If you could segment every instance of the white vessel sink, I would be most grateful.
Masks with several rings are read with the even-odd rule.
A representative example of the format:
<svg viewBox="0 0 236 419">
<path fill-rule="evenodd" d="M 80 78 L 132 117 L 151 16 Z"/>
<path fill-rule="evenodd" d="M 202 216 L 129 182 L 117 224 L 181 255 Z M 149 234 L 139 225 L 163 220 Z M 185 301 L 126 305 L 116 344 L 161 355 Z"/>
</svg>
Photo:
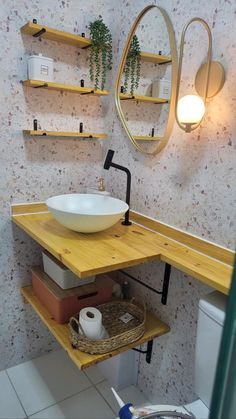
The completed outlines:
<svg viewBox="0 0 236 419">
<path fill-rule="evenodd" d="M 69 229 L 79 232 L 86 233 L 95 233 L 106 229 L 117 223 L 129 208 L 126 203 L 118 199 L 108 196 L 93 194 L 66 194 L 64 195 L 55 196 L 47 199 L 46 204 L 49 210 L 58 222 Z"/>
</svg>

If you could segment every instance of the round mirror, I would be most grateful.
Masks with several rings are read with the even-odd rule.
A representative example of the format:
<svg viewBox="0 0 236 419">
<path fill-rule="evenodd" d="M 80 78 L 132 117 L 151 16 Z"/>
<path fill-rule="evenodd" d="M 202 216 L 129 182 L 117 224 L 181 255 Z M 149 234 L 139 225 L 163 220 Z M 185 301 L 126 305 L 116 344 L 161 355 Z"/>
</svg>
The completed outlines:
<svg viewBox="0 0 236 419">
<path fill-rule="evenodd" d="M 161 151 L 166 144 L 170 136 L 174 121 L 174 114 L 176 95 L 177 65 L 177 55 L 175 37 L 172 24 L 165 10 L 155 5 L 150 5 L 143 9 L 136 19 L 129 33 L 122 55 L 118 71 L 115 87 L 115 96 L 116 106 L 120 119 L 129 138 L 137 149 L 143 153 L 152 154 L 156 154 Z"/>
</svg>

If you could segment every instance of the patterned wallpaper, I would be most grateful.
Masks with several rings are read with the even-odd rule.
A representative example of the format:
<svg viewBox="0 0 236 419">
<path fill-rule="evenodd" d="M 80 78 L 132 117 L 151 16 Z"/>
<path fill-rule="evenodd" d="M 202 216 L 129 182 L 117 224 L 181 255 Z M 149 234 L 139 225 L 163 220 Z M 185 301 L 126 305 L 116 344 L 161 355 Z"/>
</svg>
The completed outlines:
<svg viewBox="0 0 236 419">
<path fill-rule="evenodd" d="M 203 0 L 191 2 L 186 0 L 152 2 L 167 9 L 174 27 L 178 47 L 180 42 L 181 31 L 188 20 L 197 15 L 207 20 L 213 34 L 213 59 L 218 60 L 224 65 L 226 73 L 226 82 L 221 92 L 207 104 L 206 116 L 200 128 L 190 134 L 186 134 L 175 125 L 168 145 L 155 157 L 145 156 L 136 151 L 126 136 L 120 122 L 111 116 L 116 112 L 114 104 L 106 118 L 113 120 L 112 131 L 112 147 L 116 152 L 114 161 L 128 165 L 132 174 L 132 184 L 131 207 L 140 212 L 206 239 L 235 250 L 236 220 L 236 129 L 235 118 L 236 82 L 235 75 L 236 57 L 235 53 L 236 25 L 236 2 L 213 0 L 207 3 Z M 144 356 L 140 358 L 139 386 L 149 398 L 156 402 L 177 404 L 194 400 L 194 356 L 199 298 L 211 290 L 199 282 L 173 268 L 167 306 L 161 306 L 160 297 L 140 286 L 131 283 L 134 292 L 144 298 L 149 308 L 155 312 L 171 326 L 170 334 L 154 340 L 154 356 L 150 365 L 146 364 Z M 195 72 L 204 60 L 206 48 L 206 35 L 198 25 L 192 25 L 187 33 L 182 83 L 180 95 L 192 92 Z M 119 1 L 117 24 L 114 32 L 115 53 L 120 57 L 127 34 L 135 17 L 150 1 Z M 124 106 L 130 123 L 136 129 L 135 133 L 143 134 L 158 118 L 158 105 L 129 103 Z M 131 273 L 157 289 L 161 289 L 164 267 L 162 263 L 153 263 L 130 269 Z M 106 176 L 111 190 L 118 196 L 124 199 L 125 193 L 125 177 L 113 169 Z M 162 34 L 162 29 L 150 19 L 150 28 L 149 39 L 153 35 L 153 44 Z M 148 72 L 150 64 L 142 63 L 140 90 Z M 149 31 L 144 23 L 141 32 Z M 152 51 L 152 42 L 148 46 Z"/>
<path fill-rule="evenodd" d="M 26 35 L 21 35 L 20 28 L 29 20 L 37 18 L 38 22 L 53 27 L 71 32 L 89 34 L 86 25 L 102 13 L 105 22 L 109 25 L 110 14 L 109 9 L 110 1 L 91 1 L 86 3 L 86 9 L 82 1 L 35 0 L 31 1 L 17 0 L 8 1 L 3 0 L 1 4 L 0 21 L 1 52 L 0 67 L 1 100 L 0 119 L 1 123 L 0 158 L 0 195 L 1 215 L 0 224 L 1 236 L 0 259 L 0 370 L 8 366 L 14 365 L 56 347 L 55 342 L 28 305 L 23 304 L 19 291 L 20 287 L 30 281 L 30 267 L 41 260 L 40 248 L 15 226 L 10 222 L 10 203 L 41 201 L 52 195 L 69 192 L 81 192 L 88 186 L 96 186 L 97 180 L 101 175 L 102 141 L 64 138 L 24 137 L 21 129 L 33 129 L 33 119 L 37 118 L 42 129 L 78 131 L 79 123 L 83 122 L 85 130 L 96 132 L 108 132 L 104 121 L 108 107 L 106 104 L 107 98 L 84 96 L 69 93 L 22 87 L 20 81 L 27 78 L 27 59 L 29 55 L 41 53 L 54 59 L 54 73 L 56 81 L 67 84 L 79 84 L 80 79 L 85 79 L 85 86 L 89 85 L 88 70 L 88 51 L 46 40 L 40 41 Z"/>
<path fill-rule="evenodd" d="M 18 288 L 30 281 L 30 267 L 40 261 L 40 248 L 16 227 L 11 224 L 9 213 L 9 203 L 43 200 L 51 195 L 73 191 L 81 191 L 88 185 L 94 184 L 102 173 L 106 179 L 108 187 L 116 196 L 124 199 L 125 178 L 111 169 L 108 173 L 102 170 L 102 164 L 107 148 L 113 148 L 116 152 L 116 161 L 128 166 L 132 173 L 132 185 L 131 208 L 230 248 L 235 248 L 236 190 L 235 97 L 236 85 L 234 70 L 236 64 L 235 43 L 235 24 L 236 10 L 233 2 L 219 0 L 191 2 L 186 0 L 168 1 L 160 0 L 157 4 L 167 9 L 173 23 L 178 43 L 183 26 L 189 18 L 197 15 L 205 18 L 212 29 L 214 46 L 213 57 L 221 61 L 226 70 L 226 81 L 223 91 L 208 104 L 207 113 L 201 128 L 188 135 L 175 126 L 167 147 L 157 157 L 148 157 L 137 152 L 129 142 L 116 115 L 113 93 L 109 98 L 80 97 L 73 94 L 23 88 L 19 82 L 26 77 L 26 61 L 29 54 L 40 52 L 55 59 L 55 79 L 63 83 L 76 83 L 82 78 L 88 81 L 87 52 L 68 47 L 45 40 L 41 42 L 20 34 L 19 28 L 27 21 L 35 17 L 46 24 L 77 33 L 86 32 L 86 25 L 100 14 L 112 30 L 114 42 L 114 68 L 110 79 L 113 88 L 118 64 L 127 33 L 136 15 L 149 2 L 145 0 L 129 1 L 91 0 L 85 3 L 77 0 L 49 1 L 2 0 L 0 31 L 2 50 L 0 61 L 0 70 L 2 99 L 0 116 L 1 120 L 0 187 L 1 213 L 0 223 L 2 244 L 0 250 L 0 327 L 1 333 L 0 348 L 1 354 L 0 369 L 11 366 L 55 348 L 56 344 L 28 305 L 23 305 Z M 194 399 L 193 379 L 194 353 L 198 299 L 210 289 L 173 268 L 168 303 L 164 308 L 157 296 L 132 284 L 135 293 L 142 295 L 150 308 L 171 325 L 171 333 L 155 340 L 152 364 L 148 366 L 141 356 L 139 379 L 139 387 L 155 401 L 177 403 Z M 81 120 L 88 129 L 109 133 L 109 140 L 101 141 L 34 139 L 23 137 L 21 129 L 31 128 L 34 117 L 38 119 L 42 128 L 76 130 Z M 194 27 L 188 37 L 187 63 L 183 77 L 183 88 L 191 89 L 194 71 L 203 59 L 197 38 L 198 32 Z M 163 264 L 153 263 L 129 270 L 156 288 L 160 288 L 163 275 Z M 144 121 L 155 118 L 156 108 L 151 105 L 140 105 Z M 135 121 L 136 109 L 133 113 Z"/>
</svg>

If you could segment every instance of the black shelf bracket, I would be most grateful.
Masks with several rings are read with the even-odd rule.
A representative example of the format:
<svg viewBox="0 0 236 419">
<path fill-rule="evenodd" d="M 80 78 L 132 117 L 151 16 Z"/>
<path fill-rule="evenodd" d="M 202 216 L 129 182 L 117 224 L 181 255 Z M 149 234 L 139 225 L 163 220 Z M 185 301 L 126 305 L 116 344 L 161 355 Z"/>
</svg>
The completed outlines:
<svg viewBox="0 0 236 419">
<path fill-rule="evenodd" d="M 171 265 L 167 263 L 165 265 L 165 269 L 163 283 L 162 292 L 162 296 L 161 301 L 163 305 L 166 305 L 167 301 L 168 291 L 169 287 L 169 283 L 171 271 Z"/>
<path fill-rule="evenodd" d="M 132 96 L 128 97 L 122 97 L 121 100 L 137 100 L 133 94 Z"/>
<path fill-rule="evenodd" d="M 47 88 L 48 87 L 48 83 L 44 83 L 44 84 L 36 86 L 33 87 L 35 88 Z"/>
<path fill-rule="evenodd" d="M 87 49 L 91 47 L 91 45 L 86 45 L 82 47 L 80 48 L 82 49 Z"/>
<path fill-rule="evenodd" d="M 93 94 L 94 92 L 94 91 L 92 88 L 91 91 L 87 92 L 81 92 L 80 95 L 84 95 Z"/>
<path fill-rule="evenodd" d="M 172 61 L 170 60 L 163 62 L 159 62 L 158 65 L 163 65 L 168 64 Z"/>
<path fill-rule="evenodd" d="M 136 278 L 132 275 L 124 271 L 125 270 L 120 270 L 121 274 L 122 273 L 126 276 L 153 292 L 159 295 L 161 295 L 161 302 L 164 306 L 165 305 L 167 304 L 167 300 L 169 287 L 169 283 L 171 272 L 171 265 L 167 263 L 165 265 L 164 277 L 163 279 L 162 290 L 160 291 L 155 289 L 147 284 Z"/>
<path fill-rule="evenodd" d="M 133 348 L 132 348 L 133 350 L 142 354 L 146 354 L 146 361 L 149 365 L 151 362 L 152 354 L 153 344 L 153 340 L 151 340 L 147 342 L 147 350 L 145 351 L 139 349 Z"/>
<path fill-rule="evenodd" d="M 37 32 L 34 34 L 33 33 L 33 37 L 37 38 L 43 35 L 46 31 L 46 30 L 47 29 L 43 28 Z"/>
</svg>

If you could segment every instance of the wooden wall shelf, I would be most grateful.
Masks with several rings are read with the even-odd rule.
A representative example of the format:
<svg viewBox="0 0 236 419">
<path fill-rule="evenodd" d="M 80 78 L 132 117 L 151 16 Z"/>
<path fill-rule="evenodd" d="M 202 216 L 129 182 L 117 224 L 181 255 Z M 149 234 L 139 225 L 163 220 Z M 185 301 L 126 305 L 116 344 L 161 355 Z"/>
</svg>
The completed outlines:
<svg viewBox="0 0 236 419">
<path fill-rule="evenodd" d="M 35 130 L 23 130 L 23 132 L 25 135 L 34 136 L 41 136 L 60 137 L 68 137 L 91 138 L 99 138 L 103 139 L 107 138 L 107 134 L 99 133 L 90 133 L 82 132 L 84 133 L 76 132 L 63 132 L 55 131 Z"/>
<path fill-rule="evenodd" d="M 158 104 L 163 104 L 168 103 L 168 100 L 159 98 L 151 97 L 143 95 L 134 94 L 134 95 L 124 93 L 120 93 L 120 99 L 123 100 L 136 101 L 153 103 Z"/>
<path fill-rule="evenodd" d="M 147 62 L 151 62 L 157 64 L 164 64 L 171 63 L 172 59 L 171 56 L 168 56 L 156 54 L 144 51 L 141 51 L 141 60 Z"/>
<path fill-rule="evenodd" d="M 65 91 L 82 95 L 108 96 L 110 92 L 107 90 L 94 89 L 89 87 L 82 87 L 74 85 L 58 84 L 60 83 L 49 82 L 34 80 L 25 80 L 21 83 L 25 86 L 36 88 L 48 89 L 50 90 Z"/>
<path fill-rule="evenodd" d="M 12 221 L 76 274 L 82 278 L 133 266 L 149 261 L 160 260 L 169 264 L 225 294 L 229 292 L 233 270 L 234 252 L 206 241 L 142 215 L 131 211 L 131 218 L 134 223 L 127 227 L 119 223 L 107 230 L 92 234 L 80 234 L 67 229 L 57 222 L 48 211 L 46 205 L 42 203 L 35 203 L 31 204 L 20 204 L 12 205 Z"/>
<path fill-rule="evenodd" d="M 162 139 L 162 137 L 155 136 L 151 137 L 153 136 L 135 136 L 134 134 L 133 138 L 137 141 L 161 141 Z"/>
<path fill-rule="evenodd" d="M 142 338 L 131 344 L 123 346 L 123 347 L 111 352 L 103 354 L 91 355 L 72 348 L 69 338 L 69 328 L 67 324 L 59 324 L 52 319 L 52 317 L 47 310 L 41 303 L 35 295 L 31 285 L 26 287 L 22 288 L 21 292 L 26 301 L 30 303 L 30 304 L 59 343 L 61 345 L 78 368 L 84 369 L 128 350 L 169 332 L 169 326 L 158 319 L 152 314 L 148 312 L 146 322 L 146 331 Z"/>
<path fill-rule="evenodd" d="M 38 34 L 41 30 L 45 29 L 45 32 L 40 35 L 43 38 L 78 47 L 79 48 L 86 48 L 90 46 L 92 41 L 88 38 L 82 36 L 67 32 L 51 28 L 47 26 L 41 24 L 37 24 L 30 21 L 29 22 L 22 27 L 21 26 L 21 31 L 22 33 L 34 36 Z"/>
</svg>

